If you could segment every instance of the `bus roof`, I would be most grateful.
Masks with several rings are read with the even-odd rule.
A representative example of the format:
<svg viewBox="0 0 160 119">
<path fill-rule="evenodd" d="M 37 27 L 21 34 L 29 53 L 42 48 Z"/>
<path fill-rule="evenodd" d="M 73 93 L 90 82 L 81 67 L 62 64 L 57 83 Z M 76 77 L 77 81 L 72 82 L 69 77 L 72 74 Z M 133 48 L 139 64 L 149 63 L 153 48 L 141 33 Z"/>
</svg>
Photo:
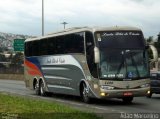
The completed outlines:
<svg viewBox="0 0 160 119">
<path fill-rule="evenodd" d="M 136 27 L 122 26 L 115 26 L 113 27 L 76 27 L 65 29 L 61 31 L 50 33 L 44 36 L 41 36 L 39 37 L 26 39 L 25 42 L 37 40 L 48 38 L 56 36 L 64 35 L 74 33 L 85 31 L 89 31 L 93 32 L 100 31 L 116 31 L 123 30 L 121 31 L 125 30 L 124 31 L 130 30 L 135 31 L 133 30 L 137 31 L 141 31 L 142 30 Z"/>
</svg>

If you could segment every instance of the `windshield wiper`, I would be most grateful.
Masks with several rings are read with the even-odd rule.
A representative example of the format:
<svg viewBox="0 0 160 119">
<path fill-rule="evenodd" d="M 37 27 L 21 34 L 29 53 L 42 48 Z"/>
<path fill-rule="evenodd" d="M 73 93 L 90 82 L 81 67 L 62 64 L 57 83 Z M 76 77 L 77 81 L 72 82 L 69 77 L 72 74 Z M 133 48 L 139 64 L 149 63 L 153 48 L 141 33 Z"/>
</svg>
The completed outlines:
<svg viewBox="0 0 160 119">
<path fill-rule="evenodd" d="M 135 66 L 138 77 L 140 77 L 140 76 L 137 66 L 133 57 L 132 52 L 128 53 L 130 54 L 132 62 L 132 65 Z"/>
<path fill-rule="evenodd" d="M 124 64 L 125 59 L 124 56 L 124 51 L 121 52 L 122 56 L 122 61 L 118 68 L 116 75 L 117 77 L 120 72 Z"/>
</svg>

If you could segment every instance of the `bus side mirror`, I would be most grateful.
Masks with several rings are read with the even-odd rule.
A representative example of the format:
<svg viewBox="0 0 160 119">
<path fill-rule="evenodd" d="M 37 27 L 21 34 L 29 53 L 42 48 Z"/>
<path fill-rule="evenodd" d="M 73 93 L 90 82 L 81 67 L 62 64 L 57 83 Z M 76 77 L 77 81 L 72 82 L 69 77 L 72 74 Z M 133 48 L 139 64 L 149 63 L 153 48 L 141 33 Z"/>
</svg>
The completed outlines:
<svg viewBox="0 0 160 119">
<path fill-rule="evenodd" d="M 153 59 L 150 60 L 153 62 L 157 62 L 158 60 L 158 53 L 157 48 L 153 45 L 149 45 L 149 46 L 151 50 L 153 55 Z"/>
<path fill-rule="evenodd" d="M 95 63 L 99 63 L 100 61 L 100 55 L 99 48 L 95 47 L 94 48 L 94 55 Z"/>
</svg>

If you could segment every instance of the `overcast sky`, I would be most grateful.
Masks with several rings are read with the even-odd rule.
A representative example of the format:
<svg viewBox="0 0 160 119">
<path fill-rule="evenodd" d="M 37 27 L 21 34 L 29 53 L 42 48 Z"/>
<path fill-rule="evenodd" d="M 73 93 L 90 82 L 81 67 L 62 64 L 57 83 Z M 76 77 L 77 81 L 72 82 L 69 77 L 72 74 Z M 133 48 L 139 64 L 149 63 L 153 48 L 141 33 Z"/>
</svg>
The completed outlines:
<svg viewBox="0 0 160 119">
<path fill-rule="evenodd" d="M 44 0 L 44 4 L 45 26 L 45 33 L 55 32 L 63 29 L 63 25 L 61 24 L 64 20 L 69 23 L 66 27 L 69 28 L 71 27 L 88 26 L 134 26 L 138 27 L 142 29 L 145 37 L 152 36 L 157 37 L 157 35 L 160 31 L 160 0 Z M 41 22 L 42 0 L 0 0 L 0 32 L 4 32 L 20 34 L 33 35 L 41 35 Z"/>
</svg>

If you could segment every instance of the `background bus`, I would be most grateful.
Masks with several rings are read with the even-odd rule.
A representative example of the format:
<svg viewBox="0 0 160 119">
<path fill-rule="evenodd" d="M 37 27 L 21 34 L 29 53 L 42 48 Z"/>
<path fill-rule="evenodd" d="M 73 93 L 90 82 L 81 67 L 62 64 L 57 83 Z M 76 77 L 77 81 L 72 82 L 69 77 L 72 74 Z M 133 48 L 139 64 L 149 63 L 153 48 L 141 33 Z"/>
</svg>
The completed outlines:
<svg viewBox="0 0 160 119">
<path fill-rule="evenodd" d="M 150 89 L 149 71 L 148 60 L 148 56 L 142 31 L 140 29 L 132 27 L 116 27 L 102 28 L 96 27 L 92 28 L 86 27 L 81 28 L 75 28 L 67 29 L 63 31 L 46 35 L 46 36 L 30 39 L 25 40 L 25 79 L 26 87 L 30 88 L 35 90 L 36 94 L 44 96 L 49 92 L 72 95 L 81 96 L 84 102 L 89 102 L 91 98 L 119 98 L 128 103 L 133 101 L 133 97 L 140 96 L 146 96 Z"/>
</svg>

